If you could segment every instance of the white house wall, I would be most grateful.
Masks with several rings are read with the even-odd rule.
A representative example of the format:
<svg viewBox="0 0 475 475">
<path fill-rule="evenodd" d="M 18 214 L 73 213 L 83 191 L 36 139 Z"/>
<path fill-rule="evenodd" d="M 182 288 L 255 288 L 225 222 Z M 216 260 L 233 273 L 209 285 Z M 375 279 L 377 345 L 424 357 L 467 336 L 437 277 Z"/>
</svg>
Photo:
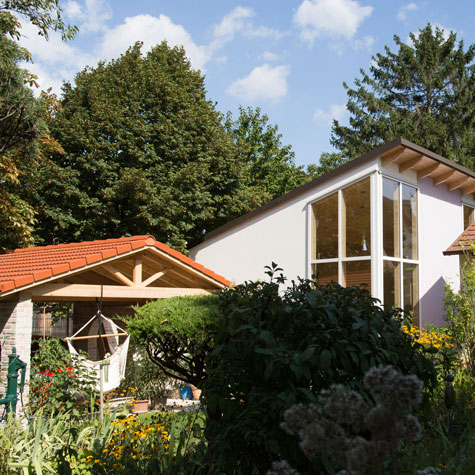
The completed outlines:
<svg viewBox="0 0 475 475">
<path fill-rule="evenodd" d="M 419 179 L 419 232 L 420 254 L 420 300 L 422 319 L 423 324 L 430 322 L 437 325 L 444 325 L 443 299 L 445 282 L 450 282 L 457 287 L 459 286 L 459 256 L 446 256 L 442 254 L 459 235 L 463 230 L 463 213 L 460 192 L 456 191 L 449 192 L 446 185 L 434 186 L 430 178 Z"/>
<path fill-rule="evenodd" d="M 299 277 L 310 277 L 310 269 L 308 255 L 310 247 L 308 240 L 310 235 L 309 225 L 310 221 L 308 214 L 310 210 L 308 204 L 330 193 L 343 186 L 359 179 L 376 170 L 378 160 L 375 160 L 321 185 L 317 189 L 300 196 L 295 199 L 267 212 L 216 237 L 207 240 L 190 250 L 190 257 L 232 281 L 239 284 L 246 280 L 267 279 L 264 267 L 276 262 L 284 271 L 284 275 L 290 280 L 295 280 Z"/>
</svg>

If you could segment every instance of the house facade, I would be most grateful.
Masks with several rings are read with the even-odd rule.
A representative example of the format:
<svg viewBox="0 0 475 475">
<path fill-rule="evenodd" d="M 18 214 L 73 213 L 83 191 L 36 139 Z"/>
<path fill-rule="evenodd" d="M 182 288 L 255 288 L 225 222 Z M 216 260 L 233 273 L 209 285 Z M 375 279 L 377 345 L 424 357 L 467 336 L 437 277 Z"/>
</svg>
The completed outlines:
<svg viewBox="0 0 475 475">
<path fill-rule="evenodd" d="M 402 138 L 398 138 L 267 204 L 205 235 L 203 242 L 190 250 L 190 256 L 240 284 L 243 280 L 265 279 L 265 266 L 275 262 L 284 269 L 284 275 L 289 279 L 316 277 L 320 283 L 337 282 L 344 286 L 363 285 L 386 307 L 399 306 L 413 313 L 415 324 L 424 325 L 430 322 L 439 325 L 443 324 L 444 285 L 448 281 L 457 286 L 459 282 L 459 256 L 444 256 L 443 252 L 473 219 L 475 184 L 475 173 L 451 161 Z"/>
</svg>

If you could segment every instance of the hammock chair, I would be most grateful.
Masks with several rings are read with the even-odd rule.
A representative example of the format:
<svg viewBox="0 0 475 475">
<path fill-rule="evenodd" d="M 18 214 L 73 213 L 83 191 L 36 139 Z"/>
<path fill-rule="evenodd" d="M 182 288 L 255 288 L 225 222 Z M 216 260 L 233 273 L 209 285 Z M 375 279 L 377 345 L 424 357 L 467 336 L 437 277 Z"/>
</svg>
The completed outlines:
<svg viewBox="0 0 475 475">
<path fill-rule="evenodd" d="M 109 392 L 118 387 L 121 381 L 125 376 L 126 363 L 130 337 L 127 333 L 110 319 L 104 316 L 98 308 L 97 313 L 82 327 L 73 335 L 65 339 L 71 354 L 75 355 L 80 362 L 95 373 L 97 381 L 96 384 L 96 389 L 105 392 Z M 91 340 L 92 338 L 101 343 L 106 354 L 103 360 L 97 361 L 90 360 L 79 354 L 72 344 L 73 340 Z M 84 329 L 91 324 L 91 329 L 96 323 L 98 327 L 98 333 L 94 335 L 82 336 L 78 336 Z M 127 336 L 122 344 L 119 344 L 119 336 Z M 106 346 L 105 342 L 106 340 L 110 352 L 106 352 Z M 101 388 L 101 372 L 103 373 Z"/>
</svg>

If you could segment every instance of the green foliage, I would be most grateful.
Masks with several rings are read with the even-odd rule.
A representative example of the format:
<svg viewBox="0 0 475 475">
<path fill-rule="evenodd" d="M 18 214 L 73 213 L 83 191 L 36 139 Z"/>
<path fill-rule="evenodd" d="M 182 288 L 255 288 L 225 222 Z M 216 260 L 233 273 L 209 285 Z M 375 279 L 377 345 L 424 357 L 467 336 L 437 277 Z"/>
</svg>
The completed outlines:
<svg viewBox="0 0 475 475">
<path fill-rule="evenodd" d="M 154 301 L 139 307 L 135 307 L 135 316 L 127 319 L 128 332 L 136 342 L 146 348 L 147 353 L 150 358 L 166 375 L 201 387 L 205 374 L 204 364 L 206 355 L 213 347 L 218 317 L 217 308 L 217 298 L 214 294 L 209 296 L 179 297 Z"/>
<path fill-rule="evenodd" d="M 282 145 L 281 140 L 282 136 L 278 131 L 278 127 L 268 124 L 269 119 L 266 114 L 261 115 L 261 109 L 243 108 L 242 105 L 239 109 L 239 117 L 233 121 L 232 113 L 228 112 L 224 125 L 238 147 L 241 162 L 248 164 L 248 185 L 257 189 L 258 193 L 265 193 L 273 199 L 303 184 L 306 180 L 306 176 L 301 167 L 295 165 L 295 155 L 290 145 Z"/>
<path fill-rule="evenodd" d="M 310 179 L 314 179 L 327 173 L 337 168 L 345 163 L 350 160 L 344 158 L 341 154 L 335 153 L 331 153 L 323 152 L 320 157 L 319 164 L 311 164 L 307 166 L 306 172 Z"/>
<path fill-rule="evenodd" d="M 350 124 L 347 128 L 334 121 L 331 143 L 346 157 L 352 159 L 387 141 L 402 136 L 470 168 L 474 169 L 475 145 L 474 124 L 475 118 L 475 68 L 474 63 L 475 45 L 470 45 L 466 51 L 462 41 L 457 44 L 456 33 L 451 32 L 446 39 L 444 31 L 429 24 L 416 34 L 410 33 L 410 42 L 405 43 L 397 36 L 393 36 L 398 50 L 394 53 L 386 45 L 384 54 L 379 53 L 373 59 L 374 64 L 369 68 L 369 74 L 361 69 L 361 78 L 355 79 L 355 87 L 351 88 L 344 83 L 348 96 L 347 108 L 350 113 Z"/>
<path fill-rule="evenodd" d="M 61 33 L 63 40 L 72 39 L 78 31 L 77 27 L 66 24 L 63 20 L 61 15 L 62 11 L 59 0 L 0 0 L 0 33 L 8 35 L 18 40 L 21 35 L 21 25 L 16 15 L 23 17 L 30 21 L 38 30 L 38 34 L 49 39 L 49 31 L 57 31 Z"/>
<path fill-rule="evenodd" d="M 274 264 L 269 273 L 272 279 L 269 283 L 251 282 L 227 290 L 219 295 L 221 312 L 215 345 L 207 360 L 206 371 L 208 376 L 203 388 L 201 399 L 205 401 L 208 413 L 207 434 L 211 454 L 216 457 L 215 463 L 226 473 L 251 473 L 252 468 L 261 473 L 268 469 L 272 460 L 282 458 L 303 471 L 310 469 L 299 455 L 298 443 L 281 430 L 276 422 L 281 420 L 284 411 L 296 403 L 314 402 L 319 391 L 333 384 L 343 384 L 364 393 L 363 376 L 370 367 L 390 364 L 403 374 L 416 374 L 430 390 L 435 382 L 434 367 L 426 356 L 422 345 L 415 343 L 401 330 L 401 315 L 399 310 L 383 310 L 367 291 L 355 287 L 343 288 L 336 284 L 317 286 L 312 281 L 304 280 L 294 283 L 283 293 L 279 293 L 279 285 L 286 279 L 272 276 L 279 271 Z"/>
<path fill-rule="evenodd" d="M 137 345 L 133 340 L 129 346 L 127 362 L 127 370 L 124 378 L 115 392 L 118 394 L 129 392 L 130 388 L 134 388 L 133 395 L 135 399 L 151 399 L 153 408 L 154 403 L 165 395 L 165 388 L 168 378 L 157 364 L 153 363 L 146 352 L 145 346 Z"/>
<path fill-rule="evenodd" d="M 32 357 L 30 379 L 30 392 L 27 412 L 32 415 L 42 408 L 44 414 L 53 414 L 68 411 L 71 417 L 77 417 L 86 412 L 93 410 L 96 405 L 95 376 L 90 370 L 81 365 L 80 360 L 70 354 L 57 338 L 50 338 L 39 341 L 39 347 Z"/>
<path fill-rule="evenodd" d="M 222 125 L 220 115 L 206 98 L 203 76 L 192 68 L 182 48 L 171 48 L 164 42 L 143 55 L 139 42 L 116 60 L 83 70 L 75 77 L 75 85 L 65 84 L 60 104 L 49 122 L 52 136 L 64 147 L 65 154 L 52 154 L 55 170 L 42 168 L 35 170 L 39 216 L 38 237 L 50 243 L 56 238 L 65 241 L 151 233 L 159 240 L 181 250 L 201 238 L 203 231 L 219 225 L 261 203 L 254 190 L 246 186 L 246 166 L 240 160 L 234 144 Z"/>
<path fill-rule="evenodd" d="M 25 70 L 19 67 L 19 63 L 27 58 L 27 52 L 5 36 L 0 33 L 0 181 L 2 185 L 2 193 L 0 197 L 0 248 L 9 248 L 31 242 L 31 236 L 33 229 L 33 209 L 26 201 L 20 197 L 21 187 L 19 178 L 23 169 L 27 167 L 37 150 L 37 139 L 44 130 L 44 123 L 41 118 L 41 103 L 33 95 L 29 87 L 34 81 L 33 76 Z"/>
<path fill-rule="evenodd" d="M 469 375 L 475 384 L 475 265 L 470 256 L 462 269 L 460 291 L 455 291 L 449 283 L 445 287 L 445 294 L 444 305 L 446 313 L 446 322 L 456 348 L 460 353 L 460 358 Z"/>
</svg>

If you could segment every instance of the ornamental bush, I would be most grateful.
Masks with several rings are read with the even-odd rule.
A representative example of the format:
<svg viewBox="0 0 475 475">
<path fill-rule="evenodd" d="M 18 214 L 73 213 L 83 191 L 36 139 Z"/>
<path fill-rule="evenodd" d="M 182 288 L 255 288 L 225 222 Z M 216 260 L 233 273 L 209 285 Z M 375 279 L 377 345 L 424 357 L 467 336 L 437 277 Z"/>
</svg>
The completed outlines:
<svg viewBox="0 0 475 475">
<path fill-rule="evenodd" d="M 302 473 L 312 473 L 313 468 L 302 458 L 297 441 L 282 430 L 278 425 L 285 411 L 295 404 L 316 402 L 318 393 L 334 384 L 342 384 L 363 394 L 366 399 L 370 397 L 363 384 L 363 376 L 372 366 L 391 365 L 402 374 L 416 374 L 429 390 L 435 383 L 435 370 L 423 347 L 401 329 L 403 311 L 398 309 L 383 309 L 367 290 L 354 287 L 344 288 L 334 283 L 320 287 L 310 280 L 299 280 L 281 293 L 279 287 L 285 280 L 274 263 L 268 270 L 271 282 L 249 282 L 219 293 L 220 314 L 215 345 L 206 362 L 207 377 L 201 397 L 207 407 L 207 434 L 212 462 L 225 473 L 266 473 L 273 459 L 284 459 Z"/>
<path fill-rule="evenodd" d="M 135 315 L 127 319 L 128 331 L 136 343 L 145 348 L 149 357 L 163 372 L 167 376 L 201 387 L 205 377 L 205 357 L 213 347 L 218 317 L 216 295 L 206 295 L 204 296 L 179 297 L 154 301 L 139 307 L 134 307 Z"/>
</svg>

